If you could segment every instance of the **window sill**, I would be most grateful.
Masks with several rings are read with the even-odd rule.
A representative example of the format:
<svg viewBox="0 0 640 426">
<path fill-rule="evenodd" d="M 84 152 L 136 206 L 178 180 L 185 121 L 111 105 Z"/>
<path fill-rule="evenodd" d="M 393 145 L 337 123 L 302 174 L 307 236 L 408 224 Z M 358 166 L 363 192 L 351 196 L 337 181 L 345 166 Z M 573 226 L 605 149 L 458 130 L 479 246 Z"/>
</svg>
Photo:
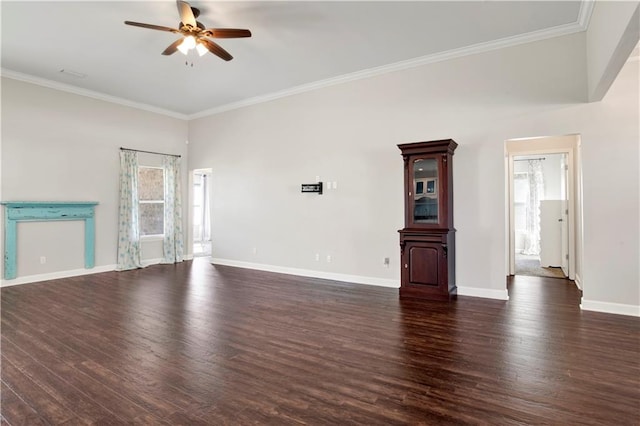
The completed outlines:
<svg viewBox="0 0 640 426">
<path fill-rule="evenodd" d="M 164 235 L 147 235 L 145 236 L 141 236 L 140 238 L 141 242 L 164 241 Z"/>
</svg>

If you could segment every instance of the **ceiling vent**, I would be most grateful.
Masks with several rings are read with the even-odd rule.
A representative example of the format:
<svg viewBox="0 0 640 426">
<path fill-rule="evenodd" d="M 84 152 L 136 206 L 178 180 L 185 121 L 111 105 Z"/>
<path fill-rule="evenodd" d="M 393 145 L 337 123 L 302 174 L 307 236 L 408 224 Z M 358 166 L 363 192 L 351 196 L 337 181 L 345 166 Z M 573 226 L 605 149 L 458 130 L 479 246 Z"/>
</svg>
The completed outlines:
<svg viewBox="0 0 640 426">
<path fill-rule="evenodd" d="M 88 75 L 75 71 L 66 69 L 61 69 L 59 72 L 63 74 L 71 76 L 77 78 L 84 78 Z"/>
</svg>

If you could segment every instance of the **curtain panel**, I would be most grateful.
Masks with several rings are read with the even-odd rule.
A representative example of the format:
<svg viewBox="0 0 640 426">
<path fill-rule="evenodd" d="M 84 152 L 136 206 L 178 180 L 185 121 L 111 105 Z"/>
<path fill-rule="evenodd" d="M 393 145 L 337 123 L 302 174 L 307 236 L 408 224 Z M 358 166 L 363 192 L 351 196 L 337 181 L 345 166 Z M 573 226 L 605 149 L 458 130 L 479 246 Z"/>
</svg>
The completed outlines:
<svg viewBox="0 0 640 426">
<path fill-rule="evenodd" d="M 529 195 L 526 212 L 526 233 L 525 246 L 523 254 L 530 255 L 540 255 L 540 201 L 544 196 L 544 185 L 542 165 L 542 160 L 528 160 L 528 165 Z"/>
<path fill-rule="evenodd" d="M 182 261 L 184 248 L 182 226 L 182 201 L 180 171 L 181 165 L 180 157 L 165 155 L 163 158 L 163 165 L 165 173 L 165 188 L 164 237 L 163 244 L 164 254 L 163 263 L 173 263 Z"/>
<path fill-rule="evenodd" d="M 137 152 L 123 150 L 120 151 L 119 196 L 119 215 L 118 238 L 117 271 L 128 270 L 142 267 L 138 210 L 139 210 L 138 189 L 138 159 Z"/>
</svg>

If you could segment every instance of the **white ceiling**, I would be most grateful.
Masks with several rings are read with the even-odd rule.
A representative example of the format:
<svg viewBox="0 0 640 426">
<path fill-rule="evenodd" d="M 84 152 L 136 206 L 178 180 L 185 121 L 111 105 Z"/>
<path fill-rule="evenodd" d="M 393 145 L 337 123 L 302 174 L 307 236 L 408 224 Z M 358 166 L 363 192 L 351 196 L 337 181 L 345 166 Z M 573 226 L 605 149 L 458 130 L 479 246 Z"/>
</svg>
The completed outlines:
<svg viewBox="0 0 640 426">
<path fill-rule="evenodd" d="M 161 56 L 161 52 L 176 39 L 175 34 L 123 25 L 125 20 L 175 27 L 179 20 L 175 1 L 57 2 L 1 1 L 2 75 L 147 108 L 183 118 L 193 117 L 330 83 L 503 46 L 584 30 L 588 19 L 589 1 L 470 1 L 354 2 L 202 1 L 189 2 L 203 11 L 198 20 L 208 27 L 249 28 L 253 38 L 217 40 L 235 58 L 228 63 L 209 53 L 201 59 L 191 52 L 194 67 L 185 66 L 185 56 L 178 52 L 171 56 Z M 87 74 L 84 79 L 62 74 L 61 69 Z"/>
</svg>

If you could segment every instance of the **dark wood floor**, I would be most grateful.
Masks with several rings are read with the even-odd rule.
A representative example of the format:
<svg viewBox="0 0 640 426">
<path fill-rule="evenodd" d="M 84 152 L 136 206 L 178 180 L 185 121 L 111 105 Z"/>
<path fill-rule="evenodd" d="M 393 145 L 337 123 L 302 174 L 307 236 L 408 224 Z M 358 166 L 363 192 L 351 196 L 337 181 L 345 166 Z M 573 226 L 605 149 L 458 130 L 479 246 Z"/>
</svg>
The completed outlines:
<svg viewBox="0 0 640 426">
<path fill-rule="evenodd" d="M 461 297 L 452 303 L 399 300 L 395 289 L 354 285 L 211 265 L 202 260 L 175 265 L 160 265 L 137 271 L 99 274 L 1 289 L 1 372 L 3 425 L 74 424 L 277 424 L 385 425 L 398 424 L 550 424 L 637 425 L 640 421 L 640 318 L 579 311 L 579 291 L 567 280 L 517 276 L 510 284 L 510 302 Z"/>
</svg>

